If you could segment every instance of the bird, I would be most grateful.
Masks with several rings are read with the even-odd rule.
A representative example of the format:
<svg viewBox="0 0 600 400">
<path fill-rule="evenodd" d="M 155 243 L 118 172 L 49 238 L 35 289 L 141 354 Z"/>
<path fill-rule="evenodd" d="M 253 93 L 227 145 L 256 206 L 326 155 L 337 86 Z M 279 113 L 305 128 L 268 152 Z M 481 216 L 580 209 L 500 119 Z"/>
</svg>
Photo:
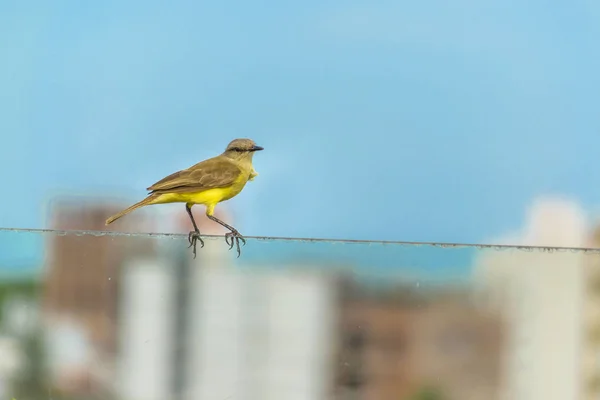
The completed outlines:
<svg viewBox="0 0 600 400">
<path fill-rule="evenodd" d="M 214 216 L 214 211 L 217 204 L 235 197 L 242 191 L 248 181 L 253 181 L 258 174 L 252 164 L 254 152 L 265 150 L 262 146 L 257 146 L 253 140 L 245 138 L 239 138 L 231 141 L 223 153 L 215 157 L 204 160 L 188 168 L 174 173 L 158 181 L 146 189 L 149 193 L 146 198 L 107 219 L 106 226 L 129 213 L 139 208 L 150 205 L 172 203 L 185 203 L 185 207 L 193 226 L 194 230 L 189 232 L 188 237 L 189 247 L 193 247 L 193 254 L 196 259 L 196 246 L 198 241 L 204 248 L 204 243 L 192 213 L 192 206 L 197 205 L 204 205 L 206 216 L 211 220 L 230 230 L 225 235 L 225 240 L 230 250 L 235 246 L 239 257 L 241 253 L 240 240 L 245 246 L 246 242 L 238 230 Z"/>
</svg>

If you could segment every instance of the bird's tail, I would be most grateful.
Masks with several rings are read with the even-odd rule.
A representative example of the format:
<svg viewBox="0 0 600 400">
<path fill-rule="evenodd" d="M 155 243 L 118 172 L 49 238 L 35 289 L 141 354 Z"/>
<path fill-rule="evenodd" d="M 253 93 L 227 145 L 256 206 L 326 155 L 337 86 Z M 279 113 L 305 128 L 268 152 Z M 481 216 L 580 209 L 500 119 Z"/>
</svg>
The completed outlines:
<svg viewBox="0 0 600 400">
<path fill-rule="evenodd" d="M 151 195 L 139 202 L 116 214 L 108 218 L 105 223 L 107 225 L 111 224 L 111 223 L 129 213 L 139 208 L 154 203 L 152 202 L 156 199 L 156 195 Z"/>
</svg>

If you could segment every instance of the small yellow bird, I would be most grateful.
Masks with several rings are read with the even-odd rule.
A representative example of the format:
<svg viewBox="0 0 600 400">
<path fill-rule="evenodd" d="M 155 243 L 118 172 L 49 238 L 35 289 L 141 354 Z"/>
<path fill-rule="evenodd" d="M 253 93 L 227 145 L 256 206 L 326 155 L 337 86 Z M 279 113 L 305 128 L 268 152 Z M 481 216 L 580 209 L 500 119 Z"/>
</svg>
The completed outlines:
<svg viewBox="0 0 600 400">
<path fill-rule="evenodd" d="M 257 146 L 252 139 L 236 139 L 231 141 L 224 152 L 218 156 L 203 161 L 166 177 L 146 189 L 150 192 L 145 199 L 114 215 L 106 220 L 107 225 L 136 209 L 149 205 L 171 203 L 185 203 L 186 209 L 195 230 L 188 234 L 189 247 L 193 247 L 194 259 L 196 255 L 196 244 L 198 240 L 204 248 L 204 243 L 202 239 L 191 210 L 193 205 L 201 204 L 206 206 L 206 216 L 231 231 L 225 234 L 225 240 L 231 250 L 236 244 L 238 258 L 241 254 L 240 239 L 245 246 L 245 240 L 237 230 L 214 216 L 214 209 L 217 204 L 232 198 L 240 193 L 248 181 L 254 179 L 258 174 L 254 169 L 252 163 L 254 152 L 263 150 L 263 147 Z"/>
</svg>

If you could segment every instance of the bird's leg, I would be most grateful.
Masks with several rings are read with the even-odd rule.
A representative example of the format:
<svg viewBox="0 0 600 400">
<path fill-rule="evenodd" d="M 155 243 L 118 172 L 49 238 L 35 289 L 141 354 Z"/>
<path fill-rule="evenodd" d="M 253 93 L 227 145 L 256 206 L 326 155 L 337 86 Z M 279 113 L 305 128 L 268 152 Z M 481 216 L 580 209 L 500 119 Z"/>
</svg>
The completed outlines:
<svg viewBox="0 0 600 400">
<path fill-rule="evenodd" d="M 191 204 L 186 204 L 186 210 L 191 220 L 192 224 L 194 228 L 194 231 L 189 232 L 188 236 L 188 240 L 190 244 L 188 248 L 193 246 L 193 250 L 194 258 L 196 258 L 196 244 L 198 240 L 201 244 L 201 248 L 204 247 L 204 243 L 200 235 L 200 232 L 197 226 L 195 221 L 191 210 L 192 206 Z"/>
<path fill-rule="evenodd" d="M 235 243 L 238 254 L 238 259 L 241 253 L 240 246 L 240 242 L 241 240 L 244 246 L 247 243 L 243 237 L 236 229 L 222 221 L 212 215 L 207 214 L 208 218 L 218 223 L 231 231 L 225 234 L 225 241 L 230 247 L 229 249 L 231 250 Z"/>
</svg>

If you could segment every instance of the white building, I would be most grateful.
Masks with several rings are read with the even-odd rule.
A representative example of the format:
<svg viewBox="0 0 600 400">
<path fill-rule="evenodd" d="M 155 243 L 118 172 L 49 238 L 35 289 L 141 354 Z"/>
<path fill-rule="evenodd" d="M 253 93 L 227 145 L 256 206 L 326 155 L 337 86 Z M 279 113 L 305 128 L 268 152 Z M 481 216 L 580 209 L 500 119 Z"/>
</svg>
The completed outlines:
<svg viewBox="0 0 600 400">
<path fill-rule="evenodd" d="M 506 355 L 502 393 L 505 400 L 577 400 L 581 398 L 580 356 L 583 333 L 582 307 L 585 297 L 583 275 L 586 255 L 581 252 L 552 252 L 505 249 L 501 250 L 485 250 L 477 262 L 476 279 L 483 300 L 489 301 L 491 306 L 500 307 L 506 319 L 507 332 Z M 526 224 L 521 232 L 503 240 L 502 244 L 521 245 L 576 247 L 585 247 L 588 238 L 584 212 L 576 204 L 563 200 L 549 199 L 537 201 L 530 210 Z"/>
<path fill-rule="evenodd" d="M 177 308 L 178 286 L 173 262 L 154 260 L 137 260 L 125 268 L 120 317 L 120 349 L 118 361 L 119 393 L 131 400 L 160 400 L 174 397 L 174 381 L 184 382 L 183 400 L 213 399 L 260 400 L 315 400 L 326 399 L 330 383 L 332 341 L 336 322 L 334 311 L 335 301 L 334 284 L 321 274 L 252 269 L 246 272 L 224 266 L 218 253 L 229 251 L 220 241 L 207 240 L 201 256 L 189 266 L 186 283 L 185 334 L 177 336 L 175 315 L 183 310 Z M 182 370 L 175 367 L 174 356 L 181 345 L 184 349 L 186 362 Z"/>
</svg>

